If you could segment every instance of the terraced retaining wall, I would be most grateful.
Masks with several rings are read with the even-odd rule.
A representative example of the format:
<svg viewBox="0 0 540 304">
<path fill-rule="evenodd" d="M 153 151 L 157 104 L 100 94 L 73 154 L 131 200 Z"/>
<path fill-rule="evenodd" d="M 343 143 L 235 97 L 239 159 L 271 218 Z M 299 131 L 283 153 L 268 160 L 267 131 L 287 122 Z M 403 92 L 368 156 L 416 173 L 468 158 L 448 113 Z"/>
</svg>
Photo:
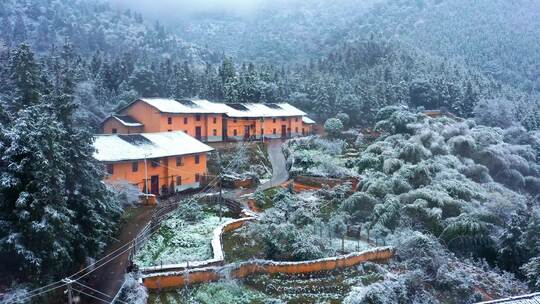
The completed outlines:
<svg viewBox="0 0 540 304">
<path fill-rule="evenodd" d="M 165 272 L 161 273 L 154 273 L 143 276 L 142 282 L 148 289 L 177 288 L 188 284 L 203 283 L 217 281 L 224 278 L 244 278 L 252 274 L 266 273 L 270 274 L 277 273 L 295 274 L 325 271 L 354 266 L 369 261 L 375 261 L 386 262 L 394 256 L 395 251 L 393 247 L 380 247 L 361 252 L 353 253 L 341 256 L 308 261 L 294 262 L 279 262 L 264 260 L 257 260 L 224 266 L 218 267 L 208 267 L 190 270 Z"/>
</svg>

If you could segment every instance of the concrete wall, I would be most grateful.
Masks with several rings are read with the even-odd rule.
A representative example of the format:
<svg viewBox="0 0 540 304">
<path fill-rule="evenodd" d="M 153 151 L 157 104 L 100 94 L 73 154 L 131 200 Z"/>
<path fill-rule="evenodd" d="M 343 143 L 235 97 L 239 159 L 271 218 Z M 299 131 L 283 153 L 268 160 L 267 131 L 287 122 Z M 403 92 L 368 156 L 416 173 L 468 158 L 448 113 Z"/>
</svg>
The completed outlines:
<svg viewBox="0 0 540 304">
<path fill-rule="evenodd" d="M 189 284 L 203 283 L 216 281 L 230 276 L 230 278 L 244 278 L 250 275 L 264 273 L 272 274 L 279 273 L 292 274 L 309 273 L 333 270 L 357 265 L 368 261 L 385 262 L 392 258 L 395 252 L 392 247 L 382 247 L 361 252 L 335 257 L 309 261 L 293 262 L 280 262 L 261 260 L 251 261 L 238 264 L 218 267 L 210 267 L 178 272 L 156 273 L 142 277 L 143 284 L 149 289 L 176 288 Z"/>
</svg>

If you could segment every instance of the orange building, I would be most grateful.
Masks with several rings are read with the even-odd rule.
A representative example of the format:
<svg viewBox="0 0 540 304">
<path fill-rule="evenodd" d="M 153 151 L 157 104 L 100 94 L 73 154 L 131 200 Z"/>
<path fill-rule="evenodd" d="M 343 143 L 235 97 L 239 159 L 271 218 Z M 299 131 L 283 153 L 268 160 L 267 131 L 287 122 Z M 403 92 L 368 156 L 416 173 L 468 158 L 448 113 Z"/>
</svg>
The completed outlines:
<svg viewBox="0 0 540 304">
<path fill-rule="evenodd" d="M 302 119 L 302 135 L 305 136 L 313 134 L 314 130 L 313 129 L 316 123 L 315 121 L 306 116 L 305 115 Z"/>
<path fill-rule="evenodd" d="M 200 99 L 180 100 L 157 98 L 140 98 L 119 110 L 119 114 L 106 119 L 102 124 L 103 132 L 109 134 L 114 132 L 128 134 L 133 131 L 119 126 L 117 117 L 122 117 L 124 121 L 138 122 L 142 125 L 140 132 L 161 132 L 182 131 L 202 141 L 213 142 L 233 139 L 234 140 L 270 138 L 283 138 L 312 133 L 310 123 L 305 123 L 306 113 L 286 103 L 268 103 L 264 104 L 252 103 L 239 104 L 235 103 L 216 103 Z"/>
<path fill-rule="evenodd" d="M 103 133 L 110 134 L 115 134 L 117 133 L 122 134 L 126 134 L 143 133 L 143 124 L 133 118 L 129 116 L 116 115 L 112 115 L 106 118 L 102 124 L 104 128 Z"/>
<path fill-rule="evenodd" d="M 214 150 L 208 146 L 183 132 L 163 132 L 159 133 L 95 135 L 94 146 L 96 150 L 94 157 L 106 165 L 109 181 L 124 181 L 137 186 L 144 193 L 159 195 L 199 187 L 201 180 L 207 175 L 207 153 Z"/>
</svg>

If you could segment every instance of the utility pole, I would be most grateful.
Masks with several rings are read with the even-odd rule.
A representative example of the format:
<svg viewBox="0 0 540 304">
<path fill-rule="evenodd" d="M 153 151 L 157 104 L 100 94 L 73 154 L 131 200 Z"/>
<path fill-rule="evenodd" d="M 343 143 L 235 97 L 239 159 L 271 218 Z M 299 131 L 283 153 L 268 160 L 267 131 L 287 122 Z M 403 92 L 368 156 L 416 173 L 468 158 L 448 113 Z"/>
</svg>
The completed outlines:
<svg viewBox="0 0 540 304">
<path fill-rule="evenodd" d="M 147 158 L 148 154 L 144 154 L 144 158 L 145 176 L 145 193 L 146 191 L 145 196 L 146 202 L 148 205 L 148 196 L 149 192 L 148 183 L 147 166 Z"/>
<path fill-rule="evenodd" d="M 73 297 L 72 284 L 74 281 L 68 278 L 66 278 L 61 281 L 66 284 L 67 284 L 67 286 L 68 304 L 74 304 Z"/>
<path fill-rule="evenodd" d="M 265 132 L 264 126 L 264 122 L 265 120 L 263 116 L 261 119 L 262 123 L 261 126 L 262 124 L 261 132 L 262 130 L 261 134 L 261 138 L 263 145 L 264 143 L 264 130 Z"/>
<path fill-rule="evenodd" d="M 219 172 L 218 174 L 219 180 L 219 196 L 218 200 L 219 206 L 219 219 L 221 223 L 222 217 L 222 199 L 223 201 L 222 194 L 222 165 L 221 158 L 219 152 L 218 153 Z"/>
</svg>

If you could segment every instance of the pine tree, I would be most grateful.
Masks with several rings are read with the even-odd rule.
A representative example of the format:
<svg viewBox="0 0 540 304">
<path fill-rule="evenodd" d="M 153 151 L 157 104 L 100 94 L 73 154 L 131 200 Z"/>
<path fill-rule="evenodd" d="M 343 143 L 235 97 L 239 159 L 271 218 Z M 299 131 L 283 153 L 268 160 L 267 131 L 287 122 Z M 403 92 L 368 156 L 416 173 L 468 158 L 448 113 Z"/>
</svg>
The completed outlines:
<svg viewBox="0 0 540 304">
<path fill-rule="evenodd" d="M 25 22 L 22 15 L 18 14 L 16 17 L 15 22 L 13 28 L 13 35 L 12 40 L 14 44 L 15 45 L 20 44 L 26 41 L 27 39 L 27 34 Z"/>
<path fill-rule="evenodd" d="M 40 97 L 40 91 L 41 87 L 40 82 L 40 72 L 37 64 L 34 58 L 34 55 L 27 44 L 23 44 L 17 49 L 16 49 L 10 59 L 10 77 L 14 87 L 15 95 L 12 107 L 12 111 L 15 112 L 30 106 L 38 104 Z"/>
</svg>

